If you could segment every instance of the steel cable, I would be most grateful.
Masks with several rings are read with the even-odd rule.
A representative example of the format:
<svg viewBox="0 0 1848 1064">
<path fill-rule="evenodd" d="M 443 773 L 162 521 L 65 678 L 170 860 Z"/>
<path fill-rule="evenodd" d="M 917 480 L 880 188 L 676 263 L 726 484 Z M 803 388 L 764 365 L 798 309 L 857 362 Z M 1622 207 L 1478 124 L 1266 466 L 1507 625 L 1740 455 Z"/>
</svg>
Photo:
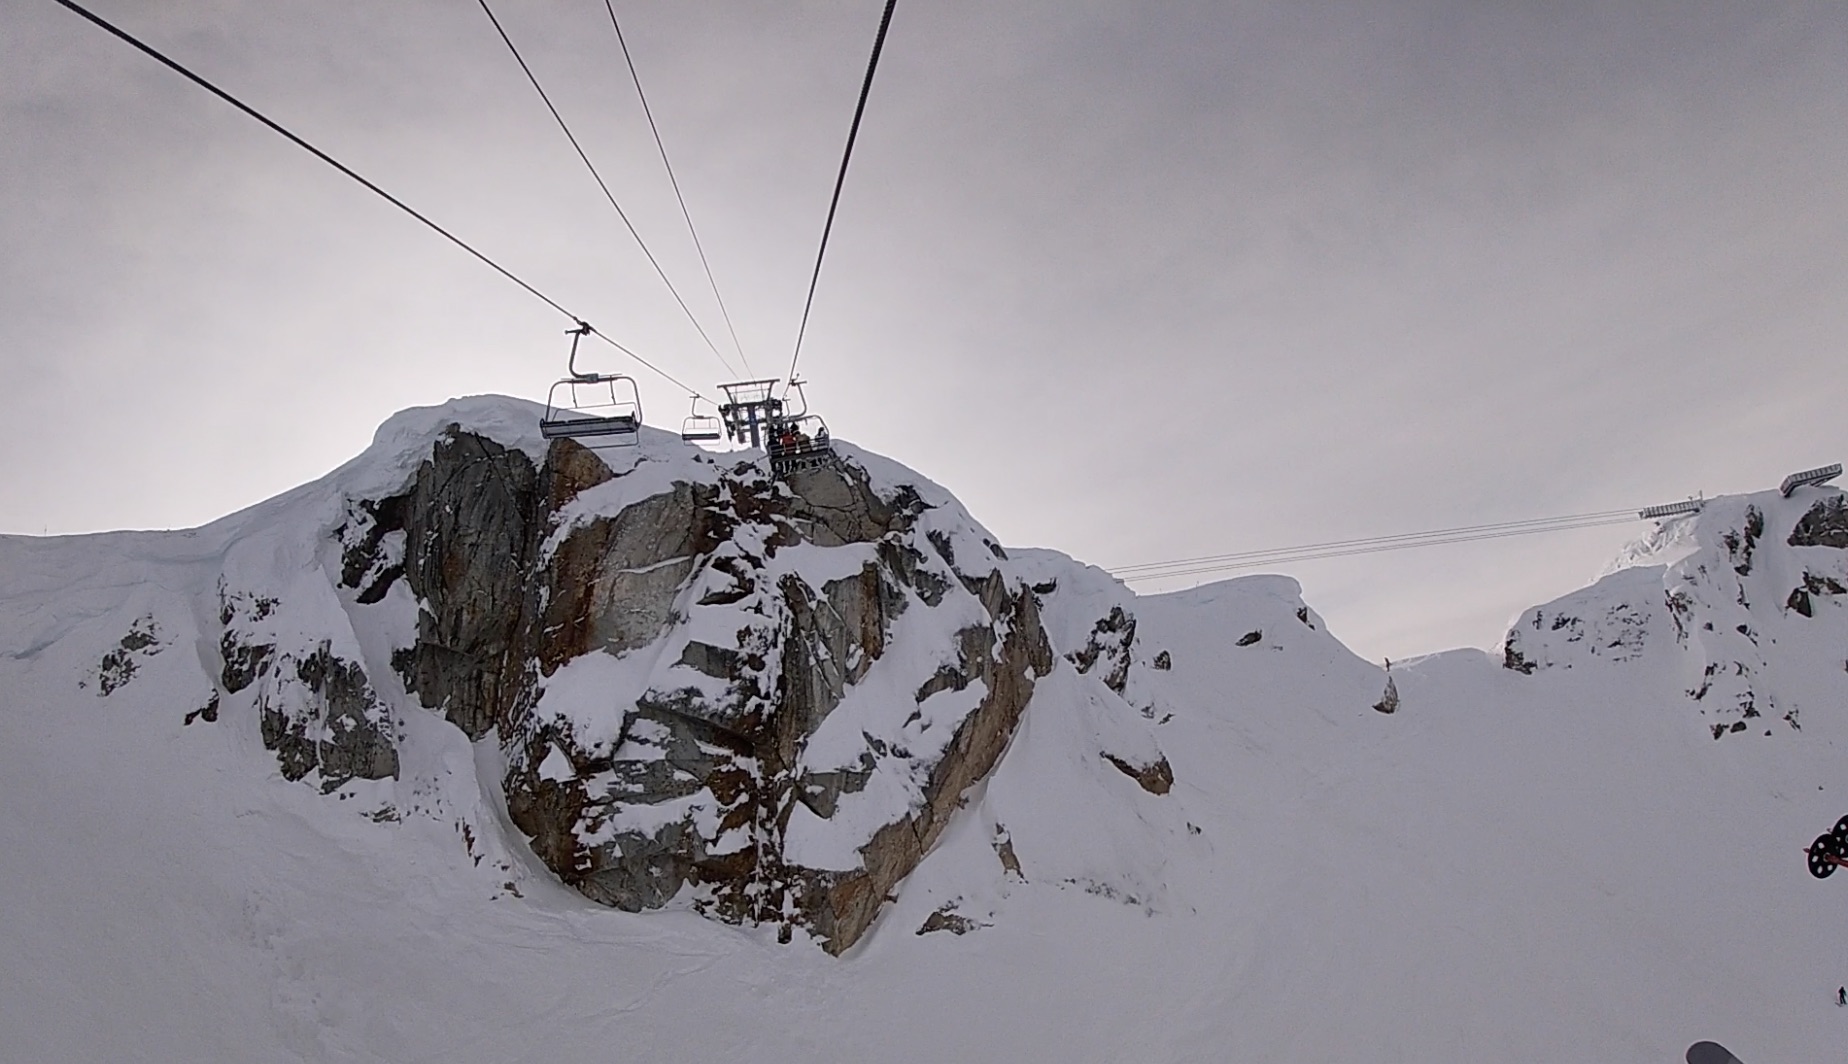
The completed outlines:
<svg viewBox="0 0 1848 1064">
<path fill-rule="evenodd" d="M 587 324 L 579 316 L 453 233 L 328 154 L 203 77 L 127 32 L 71 0 L 55 0 L 63 6 L 120 39 L 219 98 L 353 180 L 420 222 L 541 301 L 579 325 Z M 592 334 L 672 383 L 697 395 L 698 393 L 617 341 L 592 328 Z"/>
<path fill-rule="evenodd" d="M 1395 535 L 1338 541 L 1126 566 L 1106 570 L 1126 581 L 1137 582 L 1251 568 L 1260 566 L 1362 555 L 1428 546 L 1445 545 L 1615 525 L 1637 520 L 1634 509 L 1494 524 L 1470 526 Z"/>
<path fill-rule="evenodd" d="M 1113 567 L 1109 572 L 1124 573 L 1145 569 L 1227 562 L 1278 554 L 1287 554 L 1444 536 L 1511 529 L 1530 526 L 1546 526 L 1564 522 L 1593 521 L 1623 517 L 1628 520 L 1634 520 L 1635 510 L 1611 510 L 1597 512 L 1448 528 L 1390 535 L 1321 542 L 1288 547 L 1256 550 Z"/>
<path fill-rule="evenodd" d="M 660 155 L 710 287 L 747 376 L 753 372 L 743 350 L 727 307 L 722 297 L 670 161 L 621 29 L 611 0 L 605 0 L 606 8 L 645 115 L 649 124 Z"/>
<path fill-rule="evenodd" d="M 845 178 L 877 65 L 897 0 L 887 0 L 875 40 L 868 66 L 854 114 L 825 223 L 787 378 L 793 381 L 823 261 L 837 210 Z"/>
<path fill-rule="evenodd" d="M 737 372 L 712 341 L 650 250 L 569 127 L 485 0 L 477 1 L 512 54 L 579 157 L 591 174 L 606 198 L 703 341 L 730 373 Z"/>
</svg>

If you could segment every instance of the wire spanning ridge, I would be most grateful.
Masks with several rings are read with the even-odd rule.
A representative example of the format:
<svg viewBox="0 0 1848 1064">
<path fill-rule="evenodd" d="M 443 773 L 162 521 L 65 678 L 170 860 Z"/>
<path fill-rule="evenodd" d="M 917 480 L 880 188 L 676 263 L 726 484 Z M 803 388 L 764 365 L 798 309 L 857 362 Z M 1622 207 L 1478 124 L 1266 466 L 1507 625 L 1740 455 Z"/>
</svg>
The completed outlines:
<svg viewBox="0 0 1848 1064">
<path fill-rule="evenodd" d="M 606 198 L 703 341 L 729 372 L 737 372 L 710 338 L 628 217 L 535 75 L 485 0 L 477 1 L 512 54 L 579 157 L 591 174 Z"/>
<path fill-rule="evenodd" d="M 1125 581 L 1138 582 L 1252 568 L 1261 566 L 1385 552 L 1419 547 L 1443 545 L 1614 525 L 1636 520 L 1634 509 L 1629 509 L 1460 527 L 1376 537 L 1361 538 L 1116 567 L 1107 570 Z"/>
<path fill-rule="evenodd" d="M 604 1 L 617 39 L 665 168 L 703 269 L 737 354 L 748 376 L 753 373 L 717 284 L 670 161 L 621 29 L 611 0 Z"/>
<path fill-rule="evenodd" d="M 897 0 L 887 0 L 878 30 L 850 129 L 824 227 L 787 378 L 793 380 L 813 302 L 823 261 L 840 199 L 844 182 L 873 79 Z"/>
</svg>

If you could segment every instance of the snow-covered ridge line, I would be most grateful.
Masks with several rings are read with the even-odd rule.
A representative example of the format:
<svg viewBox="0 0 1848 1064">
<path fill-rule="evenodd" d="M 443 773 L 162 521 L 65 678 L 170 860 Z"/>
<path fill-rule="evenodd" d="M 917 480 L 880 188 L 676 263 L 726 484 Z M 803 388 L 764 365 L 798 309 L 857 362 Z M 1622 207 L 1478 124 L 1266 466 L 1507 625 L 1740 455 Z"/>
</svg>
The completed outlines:
<svg viewBox="0 0 1848 1064">
<path fill-rule="evenodd" d="M 1622 554 L 1605 576 L 1586 589 L 1521 614 L 1502 645 L 1505 666 L 1526 673 L 1612 663 L 1654 670 L 1684 691 L 1713 737 L 1802 729 L 1802 709 L 1816 700 L 1784 676 L 1802 676 L 1820 656 L 1847 653 L 1840 642 L 1848 591 L 1848 499 L 1836 488 L 1802 488 L 1788 498 L 1772 491 L 1711 500 L 1700 513 L 1670 519 Z"/>
<path fill-rule="evenodd" d="M 0 542 L 0 842 L 0 972 L 28 973 L 0 993 L 5 1049 L 32 1059 L 593 1059 L 618 1054 L 706 1059 L 1351 1059 L 1355 1048 L 1400 1059 L 1673 1060 L 1691 1040 L 1719 1034 L 1754 1059 L 1825 1059 L 1839 1040 L 1839 884 L 1811 880 L 1799 847 L 1843 814 L 1840 750 L 1848 746 L 1848 525 L 1840 492 L 1714 500 L 1700 519 L 1668 525 L 1595 585 L 1522 614 L 1499 658 L 1468 649 L 1380 666 L 1349 653 L 1284 576 L 1254 576 L 1146 598 L 1054 551 L 1004 548 L 942 489 L 850 446 L 840 470 L 777 481 L 748 454 L 710 456 L 660 432 L 606 458 L 535 440 L 533 405 L 481 398 L 395 417 L 369 451 L 319 481 L 199 530 Z"/>
<path fill-rule="evenodd" d="M 0 544 L 18 563 L 0 594 L 24 606 L 0 622 L 0 643 L 28 656 L 72 637 L 107 648 L 94 677 L 120 699 L 156 664 L 183 662 L 186 724 L 228 722 L 268 748 L 285 779 L 305 781 L 387 822 L 430 805 L 446 785 L 416 777 L 418 720 L 437 713 L 470 740 L 498 744 L 503 775 L 480 786 L 505 795 L 508 815 L 553 872 L 594 900 L 627 909 L 673 906 L 814 935 L 835 952 L 850 947 L 947 825 L 967 789 L 990 773 L 1056 656 L 1039 619 L 1040 599 L 998 544 L 942 487 L 843 443 L 840 464 L 772 479 L 754 453 L 714 456 L 663 432 L 644 431 L 638 445 L 594 453 L 571 441 L 542 441 L 533 403 L 477 396 L 393 416 L 365 452 L 315 482 L 196 530 Z M 1112 757 L 1135 772 L 1162 760 L 1152 741 L 1124 737 Z"/>
</svg>

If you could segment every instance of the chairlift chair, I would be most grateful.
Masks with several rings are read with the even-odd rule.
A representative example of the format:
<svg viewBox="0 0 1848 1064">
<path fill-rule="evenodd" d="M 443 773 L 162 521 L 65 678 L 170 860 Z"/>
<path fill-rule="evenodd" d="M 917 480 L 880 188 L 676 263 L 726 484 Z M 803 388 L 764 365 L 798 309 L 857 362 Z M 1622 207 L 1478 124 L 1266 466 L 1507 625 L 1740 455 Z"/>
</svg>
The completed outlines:
<svg viewBox="0 0 1848 1064">
<path fill-rule="evenodd" d="M 806 414 L 780 419 L 770 440 L 768 449 L 773 471 L 779 475 L 798 470 L 834 464 L 837 460 L 829 430 L 820 415 Z"/>
<path fill-rule="evenodd" d="M 832 464 L 837 460 L 827 426 L 819 416 L 809 412 L 802 380 L 792 378 L 782 398 L 775 395 L 776 378 L 718 385 L 728 399 L 719 409 L 726 435 L 739 443 L 764 449 L 769 456 L 773 473 L 783 475 L 796 470 Z M 801 406 L 792 412 L 787 403 L 788 396 L 793 390 Z"/>
<path fill-rule="evenodd" d="M 581 321 L 578 328 L 566 331 L 572 341 L 567 377 L 554 383 L 548 393 L 547 408 L 540 424 L 542 438 L 585 438 L 607 445 L 630 446 L 638 444 L 642 416 L 637 383 L 627 375 L 577 371 L 575 363 L 579 342 L 592 328 Z M 565 391 L 564 401 L 560 401 L 560 389 Z"/>
<path fill-rule="evenodd" d="M 838 461 L 827 426 L 820 416 L 809 412 L 803 381 L 798 378 L 790 378 L 784 397 L 786 401 L 790 392 L 795 394 L 800 404 L 793 412 L 785 410 L 777 420 L 768 448 L 773 472 L 781 476 L 797 470 L 832 465 Z"/>
<path fill-rule="evenodd" d="M 718 417 L 697 414 L 698 396 L 694 396 L 690 413 L 683 421 L 681 433 L 682 439 L 689 442 L 717 441 L 723 438 L 722 423 Z"/>
</svg>

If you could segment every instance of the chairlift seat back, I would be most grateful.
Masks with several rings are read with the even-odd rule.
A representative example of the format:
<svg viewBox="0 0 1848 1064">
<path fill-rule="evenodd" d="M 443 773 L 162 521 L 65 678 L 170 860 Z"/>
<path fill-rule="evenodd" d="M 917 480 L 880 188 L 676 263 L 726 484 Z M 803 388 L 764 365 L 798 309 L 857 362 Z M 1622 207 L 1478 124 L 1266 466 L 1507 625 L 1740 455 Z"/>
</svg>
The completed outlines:
<svg viewBox="0 0 1848 1064">
<path fill-rule="evenodd" d="M 695 415 L 684 419 L 681 434 L 682 439 L 689 442 L 716 441 L 724 438 L 719 418 Z"/>
<path fill-rule="evenodd" d="M 547 408 L 540 422 L 542 438 L 604 438 L 607 443 L 618 445 L 634 445 L 639 443 L 639 429 L 642 421 L 639 397 L 633 380 L 623 375 L 577 374 L 554 383 L 548 394 Z M 564 389 L 569 403 L 560 403 L 560 389 Z M 580 389 L 590 389 L 587 402 Z M 618 392 L 618 384 L 625 386 L 622 393 Z"/>
</svg>

